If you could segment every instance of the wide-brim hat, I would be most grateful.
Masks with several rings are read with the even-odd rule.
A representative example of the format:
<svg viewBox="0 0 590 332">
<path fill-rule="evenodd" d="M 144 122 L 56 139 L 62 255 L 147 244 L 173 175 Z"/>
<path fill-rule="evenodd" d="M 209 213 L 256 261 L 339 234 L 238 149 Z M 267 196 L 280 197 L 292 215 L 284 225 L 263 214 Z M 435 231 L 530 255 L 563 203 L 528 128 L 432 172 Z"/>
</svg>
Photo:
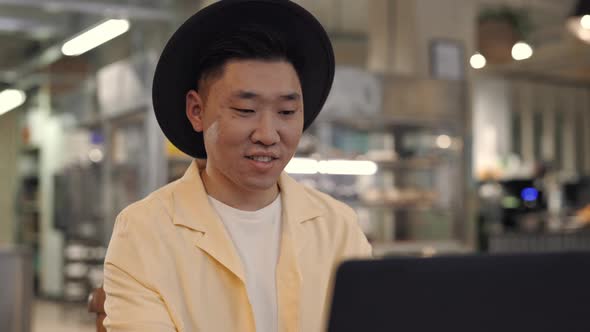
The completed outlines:
<svg viewBox="0 0 590 332">
<path fill-rule="evenodd" d="M 273 29 L 282 36 L 289 49 L 298 50 L 299 64 L 297 70 L 302 88 L 304 108 L 304 130 L 309 127 L 320 111 L 329 93 L 334 75 L 334 56 L 332 46 L 325 30 L 315 17 L 302 7 L 288 0 L 221 0 L 199 11 L 180 26 L 167 43 L 161 55 L 156 68 L 152 91 L 153 106 L 157 120 L 166 137 L 178 148 L 185 153 L 196 158 L 207 158 L 202 133 L 194 131 L 185 113 L 185 98 L 188 91 L 196 88 L 195 83 L 200 72 L 199 60 L 204 50 L 225 32 L 247 25 L 255 24 Z"/>
</svg>

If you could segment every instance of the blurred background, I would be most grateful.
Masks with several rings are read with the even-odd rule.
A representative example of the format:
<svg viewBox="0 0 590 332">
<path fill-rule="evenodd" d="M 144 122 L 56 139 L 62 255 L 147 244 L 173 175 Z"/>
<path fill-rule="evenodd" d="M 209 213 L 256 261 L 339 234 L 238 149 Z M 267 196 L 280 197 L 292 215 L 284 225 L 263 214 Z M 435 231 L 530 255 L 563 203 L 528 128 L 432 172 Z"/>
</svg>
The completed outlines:
<svg viewBox="0 0 590 332">
<path fill-rule="evenodd" d="M 550 0 L 304 0 L 296 1 L 316 15 L 329 33 L 335 49 L 337 68 L 333 89 L 320 116 L 302 138 L 296 156 L 286 169 L 292 176 L 351 205 L 379 257 L 407 255 L 428 257 L 443 254 L 590 250 L 590 35 L 590 1 Z M 151 104 L 151 83 L 158 56 L 171 33 L 190 15 L 213 1 L 181 0 L 0 0 L 0 331 L 94 331 L 94 314 L 87 313 L 87 297 L 102 281 L 102 264 L 116 215 L 123 207 L 182 175 L 190 160 L 164 138 L 155 120 Z"/>
</svg>

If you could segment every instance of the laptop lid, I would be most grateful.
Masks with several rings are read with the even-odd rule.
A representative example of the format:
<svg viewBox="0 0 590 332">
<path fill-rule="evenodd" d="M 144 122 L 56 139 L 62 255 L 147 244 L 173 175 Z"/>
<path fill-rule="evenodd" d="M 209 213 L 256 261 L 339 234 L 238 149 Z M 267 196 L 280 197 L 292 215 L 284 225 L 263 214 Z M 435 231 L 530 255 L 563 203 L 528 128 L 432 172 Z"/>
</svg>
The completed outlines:
<svg viewBox="0 0 590 332">
<path fill-rule="evenodd" d="M 358 331 L 400 331 L 405 332 L 426 331 L 479 332 L 565 331 L 572 332 L 590 331 L 590 253 L 561 253 L 555 254 L 483 255 L 424 258 L 391 258 L 380 260 L 344 262 L 338 269 L 328 327 L 329 332 Z"/>
</svg>

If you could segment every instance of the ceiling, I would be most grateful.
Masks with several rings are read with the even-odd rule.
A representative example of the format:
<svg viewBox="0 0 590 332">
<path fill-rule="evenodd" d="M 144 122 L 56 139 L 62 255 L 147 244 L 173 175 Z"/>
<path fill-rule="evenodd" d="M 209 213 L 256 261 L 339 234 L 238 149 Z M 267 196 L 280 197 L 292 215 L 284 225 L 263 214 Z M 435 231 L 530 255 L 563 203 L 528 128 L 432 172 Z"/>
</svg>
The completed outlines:
<svg viewBox="0 0 590 332">
<path fill-rule="evenodd" d="M 36 76 L 48 70 L 59 68 L 63 69 L 68 68 L 74 71 L 79 71 L 81 67 L 88 68 L 96 61 L 97 54 L 93 54 L 71 59 L 62 57 L 59 48 L 63 42 L 87 28 L 98 23 L 106 18 L 114 18 L 121 17 L 130 19 L 136 24 L 170 24 L 173 20 L 172 0 L 129 0 L 125 1 L 109 0 L 0 0 L 0 69 L 0 85 L 21 84 L 25 77 Z M 80 66 L 81 60 L 87 62 L 87 66 Z M 71 66 L 67 64 L 68 60 L 72 62 Z"/>
<path fill-rule="evenodd" d="M 152 25 L 159 24 L 174 26 L 189 13 L 210 0 L 14 0 L 0 0 L 0 81 L 0 86 L 22 82 L 23 78 L 47 69 L 51 64 L 60 59 L 63 65 L 64 60 L 59 52 L 59 45 L 70 37 L 107 17 L 127 17 L 136 24 Z M 529 61 L 492 68 L 499 72 L 555 75 L 567 79 L 584 80 L 590 82 L 590 47 L 574 40 L 564 29 L 564 22 L 574 5 L 575 0 L 477 0 L 480 7 L 484 6 L 504 4 L 526 8 L 529 12 L 536 29 L 531 39 L 536 51 L 535 56 Z M 308 1 L 298 0 L 301 4 L 315 7 L 311 11 L 333 8 L 343 12 L 342 17 L 346 18 L 344 24 L 350 21 L 360 27 L 369 19 L 365 13 L 349 18 L 352 12 L 363 12 L 358 0 L 336 0 Z M 89 67 L 96 63 L 96 53 L 86 57 Z M 130 43 L 119 41 L 119 46 L 125 45 L 129 47 Z M 56 66 L 52 67 L 68 68 L 68 65 Z M 341 10 L 352 6 L 354 10 Z M 101 51 L 103 57 L 107 52 Z"/>
<path fill-rule="evenodd" d="M 522 77 L 528 77 L 587 84 L 590 83 L 590 45 L 584 43 L 573 36 L 565 27 L 565 22 L 575 7 L 577 0 L 478 0 L 480 7 L 490 6 L 507 5 L 526 9 L 530 16 L 533 29 L 528 41 L 534 49 L 534 56 L 524 61 L 517 61 L 504 65 L 489 66 L 483 71 Z"/>
</svg>

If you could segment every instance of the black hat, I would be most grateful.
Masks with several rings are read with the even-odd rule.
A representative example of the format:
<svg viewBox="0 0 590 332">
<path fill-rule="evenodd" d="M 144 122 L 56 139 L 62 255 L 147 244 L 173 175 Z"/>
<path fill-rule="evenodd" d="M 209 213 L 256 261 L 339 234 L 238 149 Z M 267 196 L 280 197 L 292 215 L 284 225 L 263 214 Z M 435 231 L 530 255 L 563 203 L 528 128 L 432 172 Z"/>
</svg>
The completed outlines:
<svg viewBox="0 0 590 332">
<path fill-rule="evenodd" d="M 152 94 L 153 104 L 157 120 L 166 137 L 179 149 L 195 158 L 207 158 L 202 133 L 195 132 L 185 114 L 185 97 L 188 91 L 195 88 L 200 69 L 200 56 L 223 33 L 253 24 L 274 30 L 282 36 L 288 49 L 297 50 L 298 61 L 296 67 L 300 79 L 304 102 L 304 130 L 309 127 L 320 111 L 329 93 L 334 75 L 334 58 L 332 46 L 326 32 L 321 25 L 307 10 L 289 0 L 221 0 L 199 11 L 182 24 L 169 40 L 161 55 L 155 71 Z"/>
</svg>

